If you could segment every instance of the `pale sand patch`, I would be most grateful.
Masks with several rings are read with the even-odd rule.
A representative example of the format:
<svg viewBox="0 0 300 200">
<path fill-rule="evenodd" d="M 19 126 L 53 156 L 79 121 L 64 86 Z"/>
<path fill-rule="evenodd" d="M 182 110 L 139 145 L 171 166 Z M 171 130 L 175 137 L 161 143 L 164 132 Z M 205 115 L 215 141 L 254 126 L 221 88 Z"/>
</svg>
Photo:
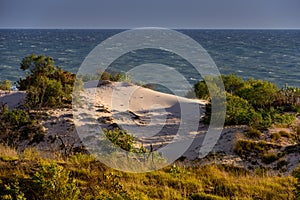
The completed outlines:
<svg viewBox="0 0 300 200">
<path fill-rule="evenodd" d="M 14 109 L 15 108 L 23 103 L 24 103 L 25 97 L 26 97 L 26 93 L 23 91 L 6 91 L 0 90 L 0 104 L 3 104 L 8 106 L 10 110 Z"/>
</svg>

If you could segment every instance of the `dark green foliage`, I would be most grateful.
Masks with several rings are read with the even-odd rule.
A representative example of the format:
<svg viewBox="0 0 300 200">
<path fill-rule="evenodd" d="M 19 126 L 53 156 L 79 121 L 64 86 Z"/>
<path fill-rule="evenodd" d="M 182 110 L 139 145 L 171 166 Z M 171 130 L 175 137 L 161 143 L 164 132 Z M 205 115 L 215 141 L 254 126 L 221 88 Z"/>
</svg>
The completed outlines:
<svg viewBox="0 0 300 200">
<path fill-rule="evenodd" d="M 62 167 L 54 163 L 48 164 L 39 164 L 37 171 L 28 178 L 23 176 L 17 177 L 10 177 L 2 182 L 0 182 L 0 198 L 3 199 L 38 199 L 61 200 L 72 200 L 79 199 L 80 192 L 77 186 L 74 178 L 70 176 L 70 172 L 66 170 Z"/>
<path fill-rule="evenodd" d="M 230 125 L 238 125 L 240 124 L 251 125 L 251 124 L 257 116 L 254 110 L 249 103 L 245 100 L 237 96 L 233 96 L 229 94 L 227 96 L 227 107 L 225 124 Z"/>
<path fill-rule="evenodd" d="M 123 77 L 121 73 L 109 73 L 105 71 L 101 74 L 100 80 L 108 80 L 118 82 L 116 81 L 121 81 Z"/>
<path fill-rule="evenodd" d="M 222 77 L 227 95 L 227 110 L 225 124 L 228 125 L 249 125 L 261 129 L 267 129 L 273 124 L 278 124 L 291 125 L 296 118 L 294 114 L 287 114 L 286 111 L 298 111 L 300 107 L 300 90 L 297 88 L 291 88 L 287 87 L 281 90 L 274 84 L 270 82 L 259 80 L 250 79 L 246 81 L 237 76 L 232 74 L 228 75 L 222 75 Z M 204 81 L 200 81 L 194 85 L 196 97 L 204 99 L 210 99 L 207 87 Z M 210 103 L 206 105 L 206 115 L 204 119 L 204 123 L 209 123 L 211 113 L 211 105 Z"/>
<path fill-rule="evenodd" d="M 112 130 L 110 130 L 104 129 L 104 133 L 105 135 L 111 142 L 124 150 L 128 151 L 132 151 L 134 147 L 133 146 L 135 140 L 133 136 L 129 135 L 126 131 L 118 129 Z"/>
<path fill-rule="evenodd" d="M 24 70 L 29 71 L 25 79 L 22 79 L 18 82 L 20 90 L 27 90 L 27 104 L 30 108 L 53 107 L 57 107 L 61 106 L 64 102 L 69 103 L 72 99 L 71 95 L 76 77 L 75 75 L 71 73 L 54 66 L 54 60 L 50 57 L 43 56 L 38 56 L 33 54 L 33 55 L 24 58 L 21 63 L 21 69 Z"/>
<path fill-rule="evenodd" d="M 104 129 L 103 131 L 105 135 L 110 141 L 112 143 L 117 147 L 122 149 L 128 152 L 143 153 L 147 152 L 147 151 L 144 147 L 138 148 L 134 146 L 136 142 L 136 139 L 126 131 L 125 130 L 121 130 L 117 128 L 118 129 L 110 130 Z M 102 148 L 109 148 L 105 150 L 108 152 L 112 152 L 116 150 L 115 148 L 111 149 L 111 147 L 104 142 L 103 144 L 102 142 Z"/>
<path fill-rule="evenodd" d="M 279 154 L 271 153 L 269 154 L 264 154 L 262 158 L 262 162 L 266 164 L 270 164 L 276 161 L 280 158 L 278 155 Z"/>
<path fill-rule="evenodd" d="M 94 74 L 86 74 L 81 76 L 82 80 L 85 82 L 93 80 L 107 80 L 116 82 L 121 81 L 126 81 L 128 78 L 126 74 L 124 74 L 117 72 L 107 72 L 109 71 L 99 72 L 99 71 Z"/>
<path fill-rule="evenodd" d="M 208 88 L 205 82 L 206 81 L 200 81 L 194 85 L 195 94 L 197 98 L 204 99 L 208 99 L 210 98 Z"/>
<path fill-rule="evenodd" d="M 261 155 L 265 153 L 269 150 L 271 149 L 272 145 L 265 142 L 266 141 L 261 141 L 257 142 L 249 140 L 241 140 L 237 141 L 234 151 L 240 156 L 242 157 L 246 157 L 250 155 L 250 154 Z"/>
<path fill-rule="evenodd" d="M 34 143 L 38 143 L 43 140 L 44 136 L 44 134 L 43 129 L 41 125 L 39 125 L 37 121 L 33 119 L 31 119 L 28 112 L 23 110 L 17 110 L 9 111 L 7 107 L 3 105 L 3 107 L 0 111 L 0 143 L 8 145 L 17 148 L 20 142 L 27 140 L 29 141 L 29 144 Z"/>
<path fill-rule="evenodd" d="M 222 77 L 224 85 L 226 91 L 232 95 L 235 95 L 238 91 L 244 87 L 244 83 L 245 84 L 243 79 L 235 75 L 231 74 L 229 75 L 222 75 Z"/>
<path fill-rule="evenodd" d="M 287 166 L 287 161 L 285 160 L 282 160 L 278 161 L 278 162 L 276 166 L 276 169 L 279 170 L 283 170 L 283 168 Z"/>
<path fill-rule="evenodd" d="M 255 108 L 268 108 L 272 106 L 276 99 L 276 94 L 277 94 L 279 90 L 275 84 L 266 81 L 249 79 L 245 84 L 244 87 L 237 92 L 237 95 L 244 99 L 245 99 Z"/>
</svg>

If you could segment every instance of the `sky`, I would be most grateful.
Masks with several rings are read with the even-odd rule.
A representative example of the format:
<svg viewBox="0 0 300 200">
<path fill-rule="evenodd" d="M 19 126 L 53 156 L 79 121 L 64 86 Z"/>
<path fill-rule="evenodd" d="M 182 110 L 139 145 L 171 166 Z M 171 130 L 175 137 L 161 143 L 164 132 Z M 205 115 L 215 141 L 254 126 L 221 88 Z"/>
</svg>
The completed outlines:
<svg viewBox="0 0 300 200">
<path fill-rule="evenodd" d="M 146 0 L 43 0 L 0 0 L 0 28 L 89 28 L 93 29 L 116 28 L 129 28 L 152 27 L 179 28 L 212 29 L 300 29 L 300 0 Z"/>
</svg>

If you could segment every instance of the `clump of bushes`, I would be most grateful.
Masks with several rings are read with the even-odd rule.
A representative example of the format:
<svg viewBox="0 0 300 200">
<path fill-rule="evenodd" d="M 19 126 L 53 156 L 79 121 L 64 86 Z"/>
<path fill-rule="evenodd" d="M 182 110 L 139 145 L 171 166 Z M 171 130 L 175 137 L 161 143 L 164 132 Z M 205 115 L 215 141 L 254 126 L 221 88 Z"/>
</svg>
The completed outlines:
<svg viewBox="0 0 300 200">
<path fill-rule="evenodd" d="M 260 156 L 260 157 L 268 151 L 274 147 L 274 145 L 266 142 L 264 141 L 258 141 L 258 142 L 250 140 L 238 140 L 236 143 L 234 150 L 235 153 L 242 157 L 246 157 L 251 155 Z"/>
<path fill-rule="evenodd" d="M 282 137 L 289 138 L 287 139 L 291 138 L 292 138 L 292 137 L 291 133 L 284 131 L 281 131 L 273 133 L 272 132 L 271 136 L 270 136 L 273 141 L 276 141 Z"/>
<path fill-rule="evenodd" d="M 122 149 L 126 151 L 133 151 L 134 147 L 135 138 L 131 135 L 129 134 L 125 131 L 117 128 L 118 129 L 112 130 L 110 130 L 104 129 L 104 133 L 107 138 L 108 139 L 114 144 L 121 148 Z"/>
<path fill-rule="evenodd" d="M 18 88 L 21 90 L 26 90 L 27 94 L 27 104 L 30 108 L 53 107 L 58 107 L 63 105 L 63 103 L 69 103 L 72 99 L 71 95 L 73 90 L 74 83 L 76 78 L 75 74 L 65 71 L 60 68 L 55 66 L 52 58 L 43 55 L 39 56 L 33 54 L 24 58 L 21 63 L 21 69 L 27 72 L 27 75 L 25 79 L 20 79 Z"/>
<path fill-rule="evenodd" d="M 27 140 L 30 142 L 27 144 L 37 143 L 41 142 L 44 138 L 43 127 L 39 124 L 37 120 L 31 118 L 28 112 L 24 110 L 17 110 L 17 109 L 10 111 L 7 106 L 2 106 L 0 109 L 0 133 L 1 131 L 0 139 L 0 143 L 13 147 L 17 148 L 20 143 L 25 140 Z"/>
<path fill-rule="evenodd" d="M 251 157 L 255 156 L 261 159 L 263 163 L 268 164 L 270 164 L 278 160 L 284 156 L 284 153 L 281 152 L 277 153 L 268 153 L 268 151 L 269 151 L 275 147 L 275 145 L 268 143 L 264 141 L 258 141 L 258 142 L 250 140 L 238 140 L 235 146 L 234 151 L 237 154 L 242 157 L 251 159 Z"/>
<path fill-rule="evenodd" d="M 80 190 L 77 187 L 75 179 L 71 176 L 69 171 L 55 163 L 39 163 L 37 171 L 28 178 L 21 175 L 14 177 L 8 177 L 1 182 L 0 183 L 0 197 L 3 199 L 47 199 L 51 200 L 64 199 L 79 199 Z"/>
<path fill-rule="evenodd" d="M 290 88 L 288 87 L 280 89 L 273 83 L 266 81 L 250 79 L 246 81 L 237 76 L 232 74 L 228 75 L 223 75 L 222 77 L 227 95 L 227 100 L 226 105 L 227 107 L 225 125 L 249 125 L 261 129 L 267 129 L 273 124 L 283 124 L 288 126 L 291 125 L 296 118 L 296 114 L 288 114 L 287 111 L 295 111 L 300 105 L 299 98 L 300 100 L 300 90 L 296 88 Z M 205 81 L 200 81 L 194 85 L 195 94 L 197 98 L 206 99 L 210 99 L 208 88 Z M 203 122 L 209 122 L 211 107 L 209 103 L 206 107 L 206 114 L 207 116 Z M 291 96 L 292 100 L 289 99 Z"/>
<path fill-rule="evenodd" d="M 120 150 L 117 148 L 119 148 L 128 152 L 141 153 L 145 153 L 149 151 L 144 147 L 142 145 L 140 148 L 137 144 L 136 138 L 130 134 L 125 130 L 119 129 L 120 128 L 110 129 L 105 129 L 104 127 L 103 132 L 105 136 L 108 140 L 101 140 L 101 138 L 98 142 L 102 149 L 103 150 L 109 153 L 112 153 Z"/>
</svg>

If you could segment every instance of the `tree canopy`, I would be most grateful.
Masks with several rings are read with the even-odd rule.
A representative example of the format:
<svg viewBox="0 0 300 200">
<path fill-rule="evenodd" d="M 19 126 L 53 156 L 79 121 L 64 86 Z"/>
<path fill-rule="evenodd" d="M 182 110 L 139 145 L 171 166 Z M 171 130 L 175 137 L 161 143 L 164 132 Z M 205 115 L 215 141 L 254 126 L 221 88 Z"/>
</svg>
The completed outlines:
<svg viewBox="0 0 300 200">
<path fill-rule="evenodd" d="M 57 107 L 62 106 L 64 102 L 69 102 L 72 100 L 71 96 L 76 76 L 70 72 L 62 70 L 62 69 L 54 65 L 53 58 L 42 55 L 37 55 L 33 54 L 24 58 L 21 63 L 21 69 L 27 72 L 25 79 L 20 79 L 18 88 L 21 90 L 26 90 L 27 94 L 27 105 L 32 108 L 39 107 Z"/>
</svg>

